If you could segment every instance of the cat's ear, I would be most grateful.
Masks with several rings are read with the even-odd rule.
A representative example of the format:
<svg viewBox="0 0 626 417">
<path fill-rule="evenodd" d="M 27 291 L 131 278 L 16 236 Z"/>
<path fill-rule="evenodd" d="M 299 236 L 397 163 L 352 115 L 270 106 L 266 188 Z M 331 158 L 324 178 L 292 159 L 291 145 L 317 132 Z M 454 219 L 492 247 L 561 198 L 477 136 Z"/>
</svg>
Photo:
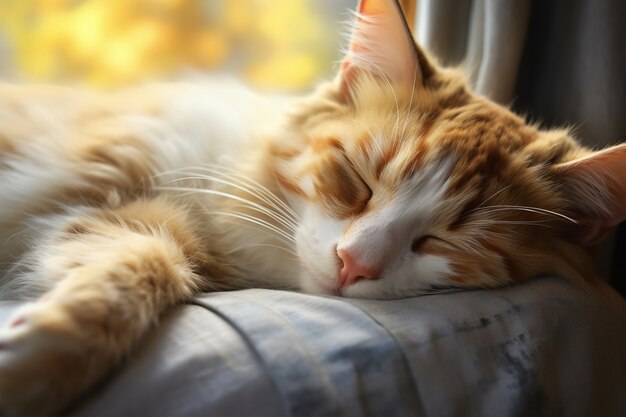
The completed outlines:
<svg viewBox="0 0 626 417">
<path fill-rule="evenodd" d="M 563 188 L 570 210 L 581 223 L 576 231 L 576 236 L 582 243 L 593 243 L 598 240 L 612 227 L 626 219 L 626 143 L 608 148 L 578 159 L 556 165 L 552 168 Z"/>
<path fill-rule="evenodd" d="M 420 59 L 426 60 L 414 43 L 411 32 L 405 19 L 400 4 L 395 0 L 361 0 L 351 36 L 349 50 L 341 65 L 341 89 L 343 94 L 349 94 L 351 88 L 357 80 L 359 74 L 365 72 L 374 77 L 380 78 L 391 83 L 403 85 L 410 88 L 421 83 L 424 75 L 420 65 Z"/>
</svg>

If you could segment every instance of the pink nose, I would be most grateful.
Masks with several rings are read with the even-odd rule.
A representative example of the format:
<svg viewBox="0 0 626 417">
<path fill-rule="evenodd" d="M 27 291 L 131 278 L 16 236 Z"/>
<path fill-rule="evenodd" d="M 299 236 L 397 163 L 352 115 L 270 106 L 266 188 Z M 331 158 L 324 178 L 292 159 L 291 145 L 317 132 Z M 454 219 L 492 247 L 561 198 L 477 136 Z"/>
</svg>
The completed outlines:
<svg viewBox="0 0 626 417">
<path fill-rule="evenodd" d="M 339 286 L 342 287 L 351 285 L 360 280 L 367 279 L 375 279 L 378 274 L 377 268 L 360 264 L 354 258 L 347 250 L 337 250 L 337 254 L 341 262 L 339 274 Z"/>
</svg>

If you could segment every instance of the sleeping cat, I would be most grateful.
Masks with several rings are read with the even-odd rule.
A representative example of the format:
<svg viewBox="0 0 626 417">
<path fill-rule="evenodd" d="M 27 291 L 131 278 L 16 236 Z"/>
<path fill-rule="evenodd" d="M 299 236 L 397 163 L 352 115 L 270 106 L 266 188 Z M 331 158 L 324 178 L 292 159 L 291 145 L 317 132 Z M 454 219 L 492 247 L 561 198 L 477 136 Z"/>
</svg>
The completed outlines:
<svg viewBox="0 0 626 417">
<path fill-rule="evenodd" d="M 368 0 L 360 4 L 348 53 L 335 80 L 320 85 L 314 93 L 302 98 L 271 98 L 259 96 L 234 83 L 224 81 L 148 86 L 115 93 L 99 93 L 56 87 L 3 85 L 0 89 L 0 228 L 2 272 L 0 293 L 4 299 L 30 299 L 0 331 L 0 415 L 55 413 L 99 379 L 126 354 L 165 308 L 204 291 L 259 287 L 299 290 L 316 294 L 377 298 L 407 297 L 450 288 L 493 287 L 549 273 L 588 283 L 595 277 L 583 246 L 600 238 L 607 229 L 626 218 L 626 146 L 622 144 L 595 153 L 579 145 L 566 130 L 542 131 L 500 106 L 471 92 L 459 71 L 440 68 L 415 45 L 396 0 Z"/>
</svg>

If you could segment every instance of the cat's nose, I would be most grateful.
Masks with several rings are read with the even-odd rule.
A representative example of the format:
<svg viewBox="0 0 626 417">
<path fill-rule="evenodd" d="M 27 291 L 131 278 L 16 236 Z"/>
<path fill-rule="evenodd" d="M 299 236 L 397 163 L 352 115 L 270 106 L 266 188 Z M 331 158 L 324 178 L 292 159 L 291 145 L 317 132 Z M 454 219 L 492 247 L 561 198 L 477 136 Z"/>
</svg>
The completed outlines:
<svg viewBox="0 0 626 417">
<path fill-rule="evenodd" d="M 340 261 L 339 276 L 339 286 L 343 287 L 351 285 L 363 279 L 375 279 L 378 275 L 378 271 L 376 267 L 362 264 L 356 260 L 354 256 L 348 251 L 340 249 L 341 250 L 337 250 L 337 255 Z"/>
</svg>

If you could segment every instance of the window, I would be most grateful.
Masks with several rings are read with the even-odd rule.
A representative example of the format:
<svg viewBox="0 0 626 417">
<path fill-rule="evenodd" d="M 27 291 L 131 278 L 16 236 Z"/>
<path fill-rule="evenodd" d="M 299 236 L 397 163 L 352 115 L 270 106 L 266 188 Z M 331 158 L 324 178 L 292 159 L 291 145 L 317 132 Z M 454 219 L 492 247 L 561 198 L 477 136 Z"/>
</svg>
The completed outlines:
<svg viewBox="0 0 626 417">
<path fill-rule="evenodd" d="M 343 41 L 340 21 L 349 18 L 347 10 L 354 8 L 356 0 L 2 0 L 0 11 L 0 79 L 80 83 L 98 87 L 118 86 L 144 80 L 178 78 L 191 71 L 212 72 L 229 72 L 259 87 L 286 90 L 306 89 L 319 79 L 332 72 L 340 56 L 339 49 Z"/>
</svg>

